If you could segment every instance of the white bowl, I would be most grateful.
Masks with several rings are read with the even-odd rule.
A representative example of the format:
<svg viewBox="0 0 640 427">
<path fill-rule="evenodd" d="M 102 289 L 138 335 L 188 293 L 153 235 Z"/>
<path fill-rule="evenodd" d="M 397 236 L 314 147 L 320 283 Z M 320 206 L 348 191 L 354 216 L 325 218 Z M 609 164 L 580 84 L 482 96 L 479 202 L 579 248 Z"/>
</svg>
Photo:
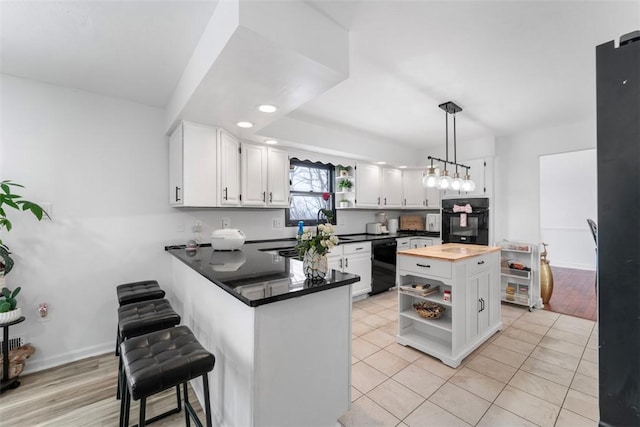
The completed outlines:
<svg viewBox="0 0 640 427">
<path fill-rule="evenodd" d="M 16 320 L 22 316 L 22 313 L 21 308 L 17 308 L 13 310 L 8 312 L 0 313 L 0 324 L 3 324 L 12 322 Z"/>
</svg>

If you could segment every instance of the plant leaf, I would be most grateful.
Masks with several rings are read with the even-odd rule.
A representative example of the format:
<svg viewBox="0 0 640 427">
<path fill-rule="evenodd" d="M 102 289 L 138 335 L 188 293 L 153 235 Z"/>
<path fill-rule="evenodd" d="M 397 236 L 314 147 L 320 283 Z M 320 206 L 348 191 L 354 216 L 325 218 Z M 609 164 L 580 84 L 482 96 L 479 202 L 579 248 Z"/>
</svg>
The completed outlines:
<svg viewBox="0 0 640 427">
<path fill-rule="evenodd" d="M 11 298 L 15 298 L 19 293 L 21 291 L 21 287 L 17 287 L 13 292 L 11 295 Z"/>
<path fill-rule="evenodd" d="M 5 287 L 4 286 L 0 292 L 4 297 L 10 297 L 10 292 L 8 288 Z"/>
<path fill-rule="evenodd" d="M 4 180 L 1 185 L 0 183 L 0 186 L 6 195 L 7 194 L 11 194 L 11 191 L 9 185 L 6 184 Z"/>
</svg>

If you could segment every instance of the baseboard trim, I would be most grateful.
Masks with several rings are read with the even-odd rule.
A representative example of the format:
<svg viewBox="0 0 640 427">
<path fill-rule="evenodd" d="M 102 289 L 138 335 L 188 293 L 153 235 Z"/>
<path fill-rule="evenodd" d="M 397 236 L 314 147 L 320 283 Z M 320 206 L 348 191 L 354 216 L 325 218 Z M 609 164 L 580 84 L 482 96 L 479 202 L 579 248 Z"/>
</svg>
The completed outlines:
<svg viewBox="0 0 640 427">
<path fill-rule="evenodd" d="M 100 355 L 111 352 L 114 352 L 114 342 L 109 342 L 85 348 L 61 355 L 33 361 L 29 360 L 25 365 L 25 369 L 21 375 L 32 373 L 60 366 L 68 363 L 77 361 L 91 357 Z"/>
</svg>

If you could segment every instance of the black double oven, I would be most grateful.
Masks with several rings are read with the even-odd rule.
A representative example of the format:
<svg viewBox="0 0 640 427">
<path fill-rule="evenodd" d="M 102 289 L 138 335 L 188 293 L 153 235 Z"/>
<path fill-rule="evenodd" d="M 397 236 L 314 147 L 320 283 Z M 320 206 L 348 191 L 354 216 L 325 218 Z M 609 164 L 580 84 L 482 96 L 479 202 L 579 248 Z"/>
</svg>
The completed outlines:
<svg viewBox="0 0 640 427">
<path fill-rule="evenodd" d="M 442 199 L 442 226 L 441 230 L 443 243 L 460 243 L 484 245 L 489 245 L 489 198 L 469 198 L 467 199 Z"/>
</svg>

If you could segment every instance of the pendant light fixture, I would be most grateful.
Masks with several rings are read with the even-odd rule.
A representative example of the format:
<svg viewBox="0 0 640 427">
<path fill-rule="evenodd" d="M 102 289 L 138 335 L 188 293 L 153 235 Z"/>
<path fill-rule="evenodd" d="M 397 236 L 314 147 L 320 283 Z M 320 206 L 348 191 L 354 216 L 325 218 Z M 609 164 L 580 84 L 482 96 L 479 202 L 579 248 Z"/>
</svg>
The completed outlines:
<svg viewBox="0 0 640 427">
<path fill-rule="evenodd" d="M 445 160 L 429 156 L 428 159 L 431 163 L 423 177 L 422 183 L 425 188 L 432 188 L 436 187 L 440 190 L 451 190 L 470 192 L 475 189 L 475 184 L 471 179 L 469 173 L 470 167 L 457 162 L 457 145 L 456 122 L 456 113 L 461 112 L 462 108 L 450 101 L 438 105 L 445 113 L 445 130 L 446 134 L 445 139 Z M 454 162 L 449 161 L 448 155 L 449 151 L 448 142 L 449 132 L 448 127 L 449 115 L 453 115 L 453 130 Z M 444 164 L 444 168 L 441 176 L 438 176 L 437 170 L 433 165 L 434 160 Z M 452 179 L 449 175 L 447 168 L 449 164 L 455 166 L 455 172 Z M 459 168 L 464 168 L 466 171 L 464 180 L 460 177 Z"/>
</svg>

